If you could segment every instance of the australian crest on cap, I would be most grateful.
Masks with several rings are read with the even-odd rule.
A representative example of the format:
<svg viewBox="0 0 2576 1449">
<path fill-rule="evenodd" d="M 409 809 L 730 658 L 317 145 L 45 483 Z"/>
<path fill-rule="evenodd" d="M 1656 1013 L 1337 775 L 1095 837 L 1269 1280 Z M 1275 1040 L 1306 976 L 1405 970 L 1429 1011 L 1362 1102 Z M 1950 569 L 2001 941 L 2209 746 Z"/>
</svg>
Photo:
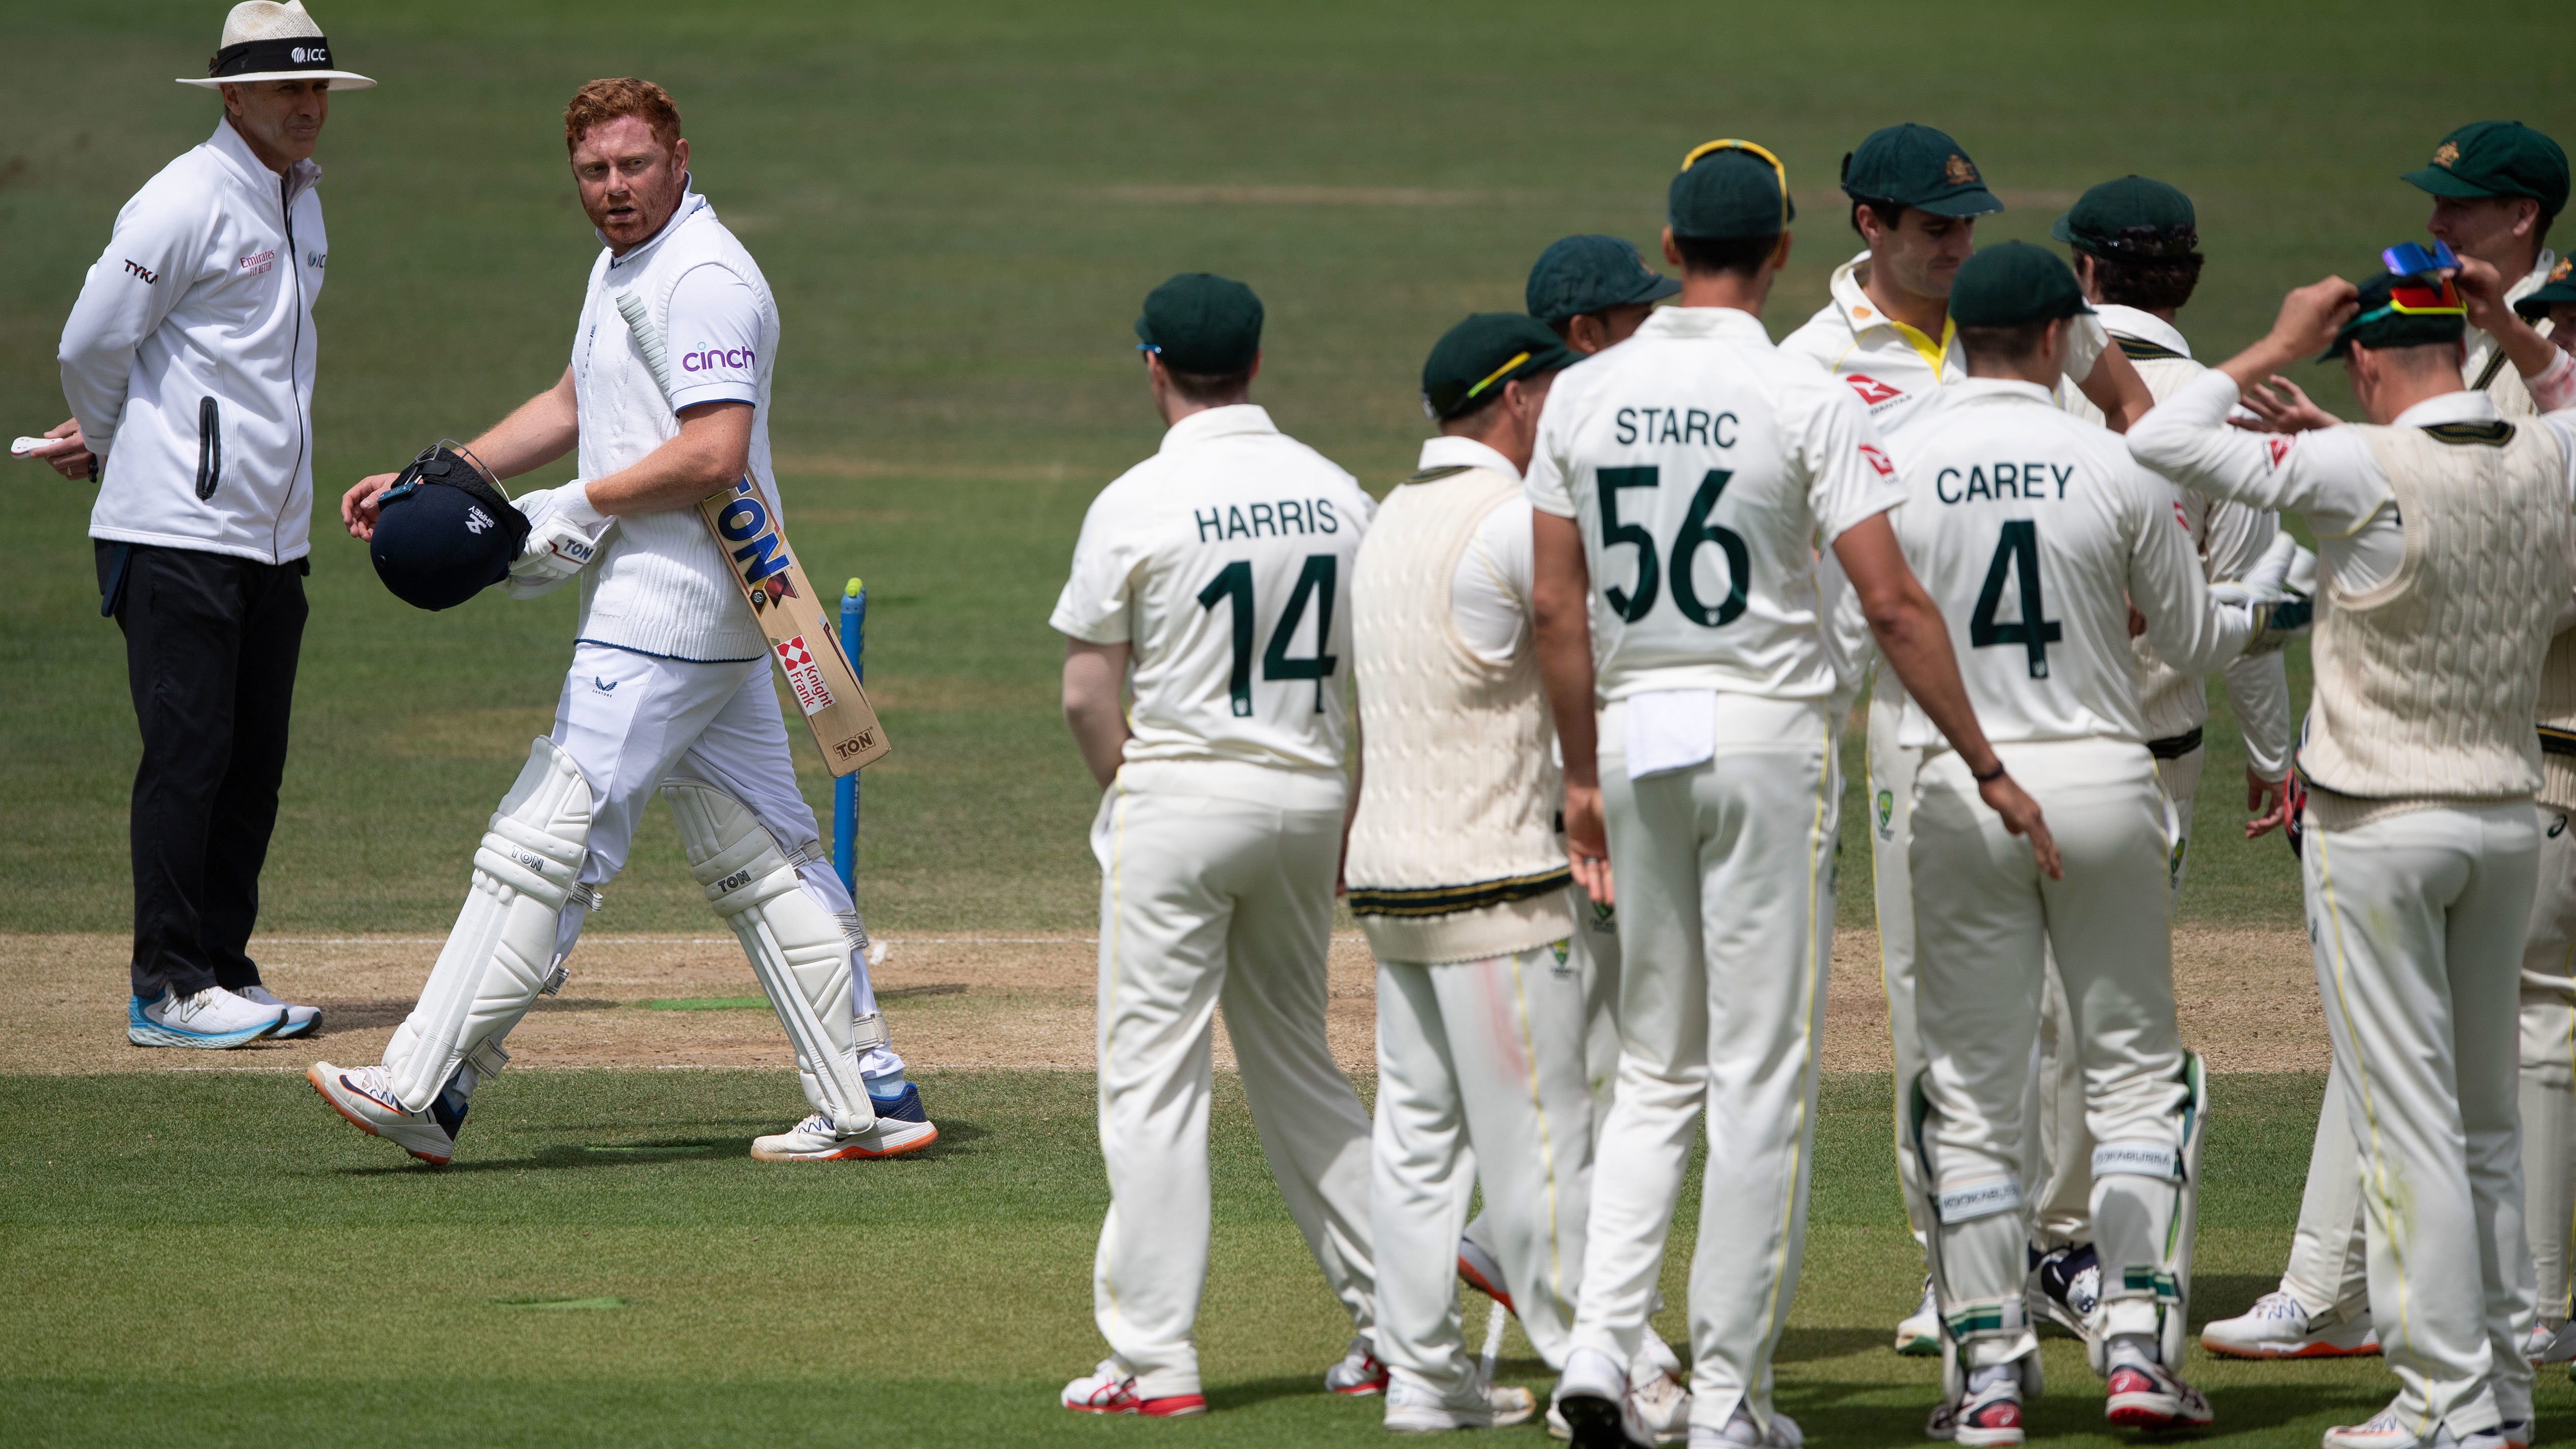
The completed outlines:
<svg viewBox="0 0 2576 1449">
<path fill-rule="evenodd" d="M 2438 147 L 2431 159 L 2432 164 L 2448 168 L 2453 166 L 2459 156 L 2459 146 L 2454 142 L 2446 139 Z"/>
<path fill-rule="evenodd" d="M 1953 151 L 1946 162 L 1945 173 L 1948 183 L 1958 186 L 1978 184 L 1980 179 L 1975 167 L 1962 154 Z"/>
</svg>

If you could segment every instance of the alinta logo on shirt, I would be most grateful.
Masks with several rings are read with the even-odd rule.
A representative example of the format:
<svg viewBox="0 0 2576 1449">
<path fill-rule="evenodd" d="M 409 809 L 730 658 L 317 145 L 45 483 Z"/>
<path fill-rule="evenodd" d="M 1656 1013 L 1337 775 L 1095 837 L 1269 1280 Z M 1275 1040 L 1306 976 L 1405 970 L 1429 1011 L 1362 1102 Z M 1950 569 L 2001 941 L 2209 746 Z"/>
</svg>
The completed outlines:
<svg viewBox="0 0 2576 1449">
<path fill-rule="evenodd" d="M 747 369 L 756 365 L 756 350 L 749 348 L 706 348 L 684 354 L 681 359 L 683 371 L 694 372 L 733 369 Z"/>
</svg>

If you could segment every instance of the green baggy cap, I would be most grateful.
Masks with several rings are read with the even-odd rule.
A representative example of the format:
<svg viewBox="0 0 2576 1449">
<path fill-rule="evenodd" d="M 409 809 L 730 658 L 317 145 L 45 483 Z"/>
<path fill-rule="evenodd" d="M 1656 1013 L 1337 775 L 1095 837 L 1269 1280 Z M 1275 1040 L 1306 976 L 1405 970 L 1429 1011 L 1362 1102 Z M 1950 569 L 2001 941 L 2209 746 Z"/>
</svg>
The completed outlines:
<svg viewBox="0 0 2576 1449">
<path fill-rule="evenodd" d="M 1534 316 L 1511 313 L 1485 313 L 1468 316 L 1439 339 L 1423 366 L 1422 387 L 1425 409 L 1433 418 L 1443 420 L 1466 413 L 1493 397 L 1509 382 L 1568 367 L 1580 359 Z"/>
<path fill-rule="evenodd" d="M 2087 189 L 2072 209 L 2052 223 L 2051 237 L 2092 255 L 2123 260 L 2145 260 L 2188 257 L 2196 248 L 2196 215 L 2189 197 L 2168 183 L 2131 175 Z"/>
<path fill-rule="evenodd" d="M 1947 304 L 1950 318 L 1960 327 L 2013 327 L 2091 313 L 2070 267 L 2052 251 L 2028 242 L 2008 241 L 1977 250 L 1960 266 Z"/>
<path fill-rule="evenodd" d="M 2537 321 L 2546 317 L 2553 306 L 2576 304 L 2576 261 L 2561 257 L 2542 287 L 2513 303 L 2515 311 L 2527 321 Z"/>
<path fill-rule="evenodd" d="M 2401 178 L 2434 195 L 2457 198 L 2528 197 L 2538 201 L 2544 217 L 2555 217 L 2566 205 L 2570 188 L 2569 162 L 2562 148 L 2546 135 L 2519 122 L 2482 121 L 2462 126 L 2445 137 L 2426 166 L 2403 174 Z"/>
<path fill-rule="evenodd" d="M 2382 272 L 2360 288 L 2357 312 L 2341 326 L 2328 350 L 2316 360 L 2322 362 L 2346 357 L 2354 343 L 2373 349 L 2454 343 L 2464 338 L 2467 319 L 2460 312 L 2410 313 L 2395 310 L 2392 294 L 2396 285 L 2406 279 Z"/>
<path fill-rule="evenodd" d="M 1776 236 L 1786 231 L 1795 214 L 1780 161 L 1768 150 L 1750 142 L 1729 139 L 1706 142 L 1686 155 L 1681 169 L 1668 188 L 1668 222 L 1676 236 L 1721 240 Z"/>
<path fill-rule="evenodd" d="M 1953 139 L 1939 130 L 1911 123 L 1874 131 L 1843 163 L 1842 190 L 1855 200 L 1889 202 L 1915 207 L 1941 216 L 1972 217 L 2000 212 L 2004 206 L 1986 187 L 1977 168 Z"/>
<path fill-rule="evenodd" d="M 1525 299 L 1529 315 L 1550 324 L 1617 306 L 1653 302 L 1679 293 L 1680 284 L 1649 266 L 1636 246 L 1620 237 L 1589 234 L 1566 237 L 1546 248 L 1531 271 L 1525 287 Z"/>
<path fill-rule="evenodd" d="M 1133 328 L 1143 347 L 1160 355 L 1166 367 L 1187 374 L 1223 376 L 1250 368 L 1259 351 L 1264 312 L 1259 299 L 1247 285 L 1206 272 L 1176 275 L 1149 293 Z"/>
</svg>

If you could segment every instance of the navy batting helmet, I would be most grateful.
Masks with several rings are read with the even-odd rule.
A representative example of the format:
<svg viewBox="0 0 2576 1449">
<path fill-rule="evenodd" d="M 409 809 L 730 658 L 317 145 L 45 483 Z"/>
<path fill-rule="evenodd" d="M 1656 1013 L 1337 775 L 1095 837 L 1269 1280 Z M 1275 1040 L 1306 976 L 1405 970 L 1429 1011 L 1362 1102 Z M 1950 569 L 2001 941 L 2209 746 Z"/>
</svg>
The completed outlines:
<svg viewBox="0 0 2576 1449">
<path fill-rule="evenodd" d="M 502 495 L 478 464 L 444 442 L 422 451 L 383 497 L 369 552 L 378 575 L 393 594 L 420 609 L 440 610 L 456 606 L 506 576 L 530 532 L 530 521 Z"/>
</svg>

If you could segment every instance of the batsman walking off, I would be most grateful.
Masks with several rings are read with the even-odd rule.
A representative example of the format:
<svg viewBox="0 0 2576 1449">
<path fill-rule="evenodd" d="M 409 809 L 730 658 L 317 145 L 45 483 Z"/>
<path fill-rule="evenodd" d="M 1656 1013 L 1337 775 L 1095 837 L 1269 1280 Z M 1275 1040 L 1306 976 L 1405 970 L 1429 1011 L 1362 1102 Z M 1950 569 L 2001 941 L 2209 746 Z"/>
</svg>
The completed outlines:
<svg viewBox="0 0 2576 1449">
<path fill-rule="evenodd" d="M 772 1162 L 881 1157 L 919 1150 L 937 1138 L 888 1043 L 865 973 L 863 928 L 798 786 L 770 671 L 769 644 L 695 504 L 747 476 L 776 517 L 766 426 L 780 325 L 776 305 L 757 265 L 691 185 L 678 110 L 660 86 L 629 77 L 586 84 L 565 111 L 564 137 L 581 200 L 602 241 L 563 378 L 463 450 L 498 480 L 526 473 L 577 449 L 577 479 L 515 501 L 533 526 L 509 586 L 521 598 L 581 579 L 578 637 L 550 736 L 539 739 L 475 852 L 472 888 L 418 1003 L 375 1067 L 312 1066 L 308 1080 L 346 1120 L 433 1164 L 449 1160 L 473 1091 L 508 1060 L 501 1041 L 540 995 L 559 986 L 586 916 L 623 866 L 640 814 L 657 791 L 670 800 L 695 877 L 737 936 L 790 1037 L 811 1115 L 785 1132 L 755 1138 L 751 1155 Z M 618 303 L 638 297 L 676 365 L 666 392 Z M 374 534 L 392 474 L 362 480 L 342 501 L 351 533 Z"/>
<path fill-rule="evenodd" d="M 1194 1330 L 1212 1232 L 1208 1139 L 1214 1016 L 1220 1004 L 1267 1159 L 1295 1222 L 1358 1332 L 1324 1384 L 1338 1394 L 1377 1394 L 1388 1382 L 1371 1337 L 1376 1315 L 1369 1200 L 1371 1123 L 1326 1041 L 1327 962 L 1336 873 L 1352 792 L 1344 774 L 1352 566 L 1376 505 L 1347 472 L 1283 434 L 1248 392 L 1260 364 L 1262 304 L 1244 284 L 1204 273 L 1178 275 L 1152 291 L 1135 326 L 1156 407 L 1169 428 L 1157 453 L 1110 484 L 1090 506 L 1051 625 L 1068 638 L 1063 691 L 1069 727 L 1104 793 L 1090 839 L 1102 872 L 1097 1034 L 1101 1143 L 1113 1196 L 1094 1262 L 1095 1319 L 1112 1355 L 1062 1390 L 1062 1405 L 1079 1412 L 1168 1416 L 1205 1413 Z"/>
</svg>

